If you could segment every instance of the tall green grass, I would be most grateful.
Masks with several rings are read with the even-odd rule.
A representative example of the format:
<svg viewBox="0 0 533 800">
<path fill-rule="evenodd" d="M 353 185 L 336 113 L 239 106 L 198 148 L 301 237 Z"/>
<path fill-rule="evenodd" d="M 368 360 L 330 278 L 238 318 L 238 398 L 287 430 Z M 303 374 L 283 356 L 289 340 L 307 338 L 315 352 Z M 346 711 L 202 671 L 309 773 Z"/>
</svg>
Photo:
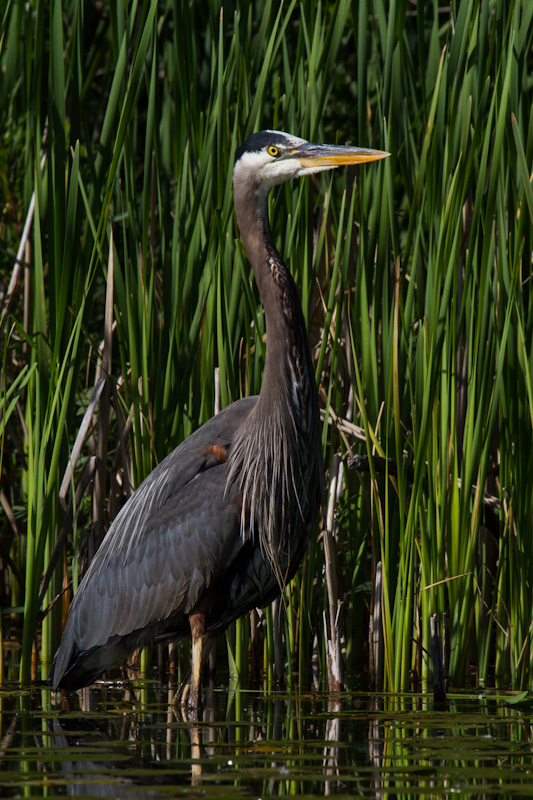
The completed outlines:
<svg viewBox="0 0 533 800">
<path fill-rule="evenodd" d="M 120 3 L 96 6 L 53 0 L 48 4 L 11 1 L 2 20 L 0 63 L 2 225 L 1 277 L 7 287 L 32 196 L 35 204 L 27 260 L 9 304 L 2 300 L 2 535 L 4 674 L 24 680 L 48 672 L 72 585 L 124 499 L 163 456 L 213 413 L 217 366 L 222 405 L 260 390 L 265 351 L 265 330 L 261 304 L 233 220 L 231 170 L 237 146 L 252 131 L 271 126 L 314 140 L 355 142 L 391 151 L 387 162 L 282 186 L 269 203 L 273 232 L 299 286 L 315 359 L 324 417 L 323 441 L 328 476 L 336 453 L 342 458 L 329 533 L 327 570 L 321 529 L 285 597 L 279 620 L 268 610 L 262 619 L 259 640 L 268 685 L 275 681 L 274 648 L 281 640 L 283 669 L 290 683 L 309 683 L 312 650 L 321 679 L 327 675 L 328 637 L 339 641 L 349 686 L 363 669 L 377 685 L 396 691 L 428 685 L 431 614 L 444 615 L 449 677 L 459 686 L 470 681 L 530 686 L 531 633 L 533 358 L 531 295 L 533 119 L 533 8 L 528 0 L 454 3 L 450 11 L 433 2 L 301 3 Z M 250 624 L 244 619 L 228 639 L 229 663 L 244 680 L 251 646 Z M 370 648 L 369 620 L 374 618 L 384 657 L 375 663 Z M 351 469 L 353 454 L 368 455 L 367 471 Z M 89 404 L 101 376 L 108 380 L 93 409 Z M 85 414 L 82 441 L 74 445 Z"/>
</svg>

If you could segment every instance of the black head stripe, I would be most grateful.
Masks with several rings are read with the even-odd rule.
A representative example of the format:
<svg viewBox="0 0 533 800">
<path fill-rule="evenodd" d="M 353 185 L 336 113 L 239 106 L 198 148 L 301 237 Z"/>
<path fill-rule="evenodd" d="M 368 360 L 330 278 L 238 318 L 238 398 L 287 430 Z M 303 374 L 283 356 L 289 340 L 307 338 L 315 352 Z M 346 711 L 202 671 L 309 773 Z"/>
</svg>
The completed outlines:
<svg viewBox="0 0 533 800">
<path fill-rule="evenodd" d="M 272 145 L 282 148 L 286 147 L 290 145 L 290 138 L 281 133 L 273 131 L 261 131 L 253 134 L 247 139 L 243 143 L 236 152 L 235 162 L 238 162 L 244 153 L 249 152 L 258 152 Z"/>
</svg>

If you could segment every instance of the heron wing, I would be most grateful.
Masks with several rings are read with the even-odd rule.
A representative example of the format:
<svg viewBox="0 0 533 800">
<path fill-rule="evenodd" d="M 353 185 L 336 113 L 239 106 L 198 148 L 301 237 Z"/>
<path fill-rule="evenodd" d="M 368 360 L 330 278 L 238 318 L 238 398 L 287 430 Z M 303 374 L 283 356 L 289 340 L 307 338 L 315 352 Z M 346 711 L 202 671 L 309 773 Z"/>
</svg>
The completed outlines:
<svg viewBox="0 0 533 800">
<path fill-rule="evenodd" d="M 240 536 L 240 504 L 226 495 L 227 466 L 214 455 L 217 446 L 225 447 L 231 444 L 238 429 L 255 405 L 257 397 L 250 397 L 236 402 L 211 419 L 190 436 L 157 466 L 131 497 L 114 520 L 81 583 L 72 604 L 60 647 L 55 657 L 54 678 L 56 685 L 67 668 L 75 648 L 85 651 L 105 644 L 113 637 L 127 634 L 181 610 L 186 614 L 196 603 L 201 593 L 221 569 L 233 560 L 242 544 Z"/>
<path fill-rule="evenodd" d="M 117 553 L 136 546 L 137 538 L 142 537 L 145 521 L 168 502 L 188 483 L 201 473 L 217 465 L 219 461 L 213 453 L 213 448 L 230 446 L 238 430 L 256 404 L 258 398 L 254 396 L 236 401 L 208 421 L 188 437 L 153 470 L 129 499 L 113 522 L 98 551 L 101 558 L 112 557 Z"/>
<path fill-rule="evenodd" d="M 73 603 L 70 615 L 74 640 L 81 651 L 106 644 L 114 636 L 124 636 L 134 631 L 153 625 L 177 613 L 187 614 L 192 610 L 205 590 L 211 586 L 234 559 L 243 545 L 240 533 L 240 504 L 225 496 L 227 467 L 223 464 L 201 474 L 183 488 L 144 523 L 142 535 L 137 536 L 135 546 L 113 552 L 104 560 L 96 554 L 88 581 L 84 579 Z"/>
</svg>

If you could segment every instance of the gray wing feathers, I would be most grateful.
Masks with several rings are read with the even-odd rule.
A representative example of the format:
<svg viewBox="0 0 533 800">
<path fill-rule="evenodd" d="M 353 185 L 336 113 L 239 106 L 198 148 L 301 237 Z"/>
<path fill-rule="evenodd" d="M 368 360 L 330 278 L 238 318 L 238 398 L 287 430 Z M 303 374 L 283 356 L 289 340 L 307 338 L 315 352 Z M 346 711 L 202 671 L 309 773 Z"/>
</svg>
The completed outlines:
<svg viewBox="0 0 533 800">
<path fill-rule="evenodd" d="M 227 504 L 224 494 L 227 472 L 226 465 L 219 465 L 200 476 L 157 512 L 145 524 L 143 537 L 124 555 L 119 551 L 107 556 L 105 569 L 96 569 L 84 579 L 73 602 L 69 618 L 74 626 L 74 638 L 79 648 L 85 650 L 106 643 L 112 636 L 128 634 L 156 620 L 166 619 L 173 612 L 190 612 L 213 579 L 235 556 L 234 550 L 242 545 L 239 534 L 240 516 L 237 508 L 221 513 Z M 209 531 L 209 546 L 205 542 L 205 531 Z"/>
<path fill-rule="evenodd" d="M 232 561 L 241 545 L 239 508 L 229 504 L 225 495 L 227 467 L 205 451 L 205 447 L 231 444 L 239 427 L 256 404 L 257 398 L 251 397 L 236 402 L 209 421 L 190 436 L 154 469 L 117 515 L 88 570 L 73 601 L 61 645 L 56 655 L 55 674 L 57 682 L 68 667 L 75 645 L 82 651 L 105 644 L 115 635 L 125 635 L 181 610 L 188 614 L 215 575 Z"/>
<path fill-rule="evenodd" d="M 219 444 L 224 445 L 231 444 L 237 431 L 256 404 L 258 398 L 254 396 L 237 401 L 209 420 L 192 434 L 156 467 L 139 487 L 118 514 L 100 548 L 101 556 L 97 564 L 103 569 L 107 558 L 118 552 L 125 554 L 136 547 L 138 538 L 143 536 L 145 522 L 154 511 L 161 507 L 184 486 L 205 470 L 215 466 L 216 462 L 214 458 L 205 452 L 204 448 Z"/>
</svg>

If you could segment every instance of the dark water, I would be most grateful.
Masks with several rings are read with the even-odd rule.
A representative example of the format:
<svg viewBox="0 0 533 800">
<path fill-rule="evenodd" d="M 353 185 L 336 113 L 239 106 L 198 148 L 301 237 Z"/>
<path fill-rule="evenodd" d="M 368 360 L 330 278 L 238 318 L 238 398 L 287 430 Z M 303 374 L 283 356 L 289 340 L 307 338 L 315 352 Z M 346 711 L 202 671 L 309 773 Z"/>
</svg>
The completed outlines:
<svg viewBox="0 0 533 800">
<path fill-rule="evenodd" d="M 527 706 L 511 706 L 502 698 L 485 694 L 453 696 L 445 709 L 434 709 L 431 700 L 419 695 L 396 696 L 348 694 L 335 698 L 225 690 L 207 690 L 202 723 L 187 723 L 173 704 L 171 692 L 149 685 L 141 690 L 107 687 L 55 698 L 48 689 L 0 691 L 0 797 L 59 796 L 139 798 L 196 797 L 206 798 L 325 797 L 497 797 L 533 797 L 533 710 Z"/>
</svg>

